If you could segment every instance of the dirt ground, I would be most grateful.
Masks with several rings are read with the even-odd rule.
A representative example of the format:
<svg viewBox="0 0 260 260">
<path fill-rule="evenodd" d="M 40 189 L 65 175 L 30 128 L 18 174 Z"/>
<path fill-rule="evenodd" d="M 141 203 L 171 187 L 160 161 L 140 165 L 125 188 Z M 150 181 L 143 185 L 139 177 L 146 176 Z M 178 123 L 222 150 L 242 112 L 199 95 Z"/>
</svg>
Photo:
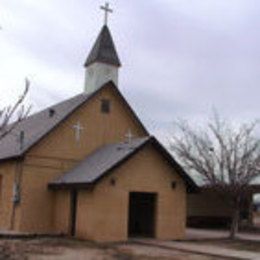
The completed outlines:
<svg viewBox="0 0 260 260">
<path fill-rule="evenodd" d="M 42 238 L 40 239 L 3 240 L 0 240 L 0 260 L 69 260 L 73 259 L 82 260 L 110 260 L 114 259 L 123 260 L 147 260 L 152 259 L 171 260 L 221 260 L 219 258 L 188 253 L 182 252 L 175 250 L 164 249 L 128 243 L 122 244 L 97 244 L 89 242 L 66 239 L 58 239 Z"/>
</svg>

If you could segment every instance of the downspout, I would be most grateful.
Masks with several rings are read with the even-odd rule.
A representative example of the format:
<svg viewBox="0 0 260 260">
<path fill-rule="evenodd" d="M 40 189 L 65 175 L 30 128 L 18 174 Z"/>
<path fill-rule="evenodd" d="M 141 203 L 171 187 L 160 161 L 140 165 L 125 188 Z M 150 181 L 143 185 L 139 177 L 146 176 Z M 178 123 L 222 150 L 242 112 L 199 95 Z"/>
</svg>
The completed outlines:
<svg viewBox="0 0 260 260">
<path fill-rule="evenodd" d="M 20 205 L 21 197 L 21 187 L 23 168 L 24 158 L 20 158 L 16 160 L 15 165 L 15 169 L 13 186 L 12 203 L 12 211 L 10 225 L 10 230 L 14 230 L 15 228 L 15 223 L 17 207 Z"/>
</svg>

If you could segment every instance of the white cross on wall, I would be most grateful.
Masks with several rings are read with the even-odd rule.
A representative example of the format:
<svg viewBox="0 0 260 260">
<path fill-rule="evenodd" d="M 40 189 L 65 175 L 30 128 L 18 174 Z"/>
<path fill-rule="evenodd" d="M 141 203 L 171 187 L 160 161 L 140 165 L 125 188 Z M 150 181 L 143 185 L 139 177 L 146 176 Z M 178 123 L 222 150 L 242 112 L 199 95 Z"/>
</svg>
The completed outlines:
<svg viewBox="0 0 260 260">
<path fill-rule="evenodd" d="M 104 24 L 107 25 L 108 19 L 108 15 L 109 13 L 113 13 L 113 10 L 109 8 L 109 3 L 107 2 L 106 1 L 105 6 L 100 6 L 100 9 L 104 11 Z"/>
<path fill-rule="evenodd" d="M 134 136 L 133 135 L 130 128 L 129 130 L 128 128 L 128 131 L 125 135 L 126 138 L 129 143 L 131 142 Z"/>
<path fill-rule="evenodd" d="M 73 125 L 73 127 L 75 131 L 75 138 L 78 143 L 80 140 L 81 135 L 81 131 L 85 130 L 84 129 L 84 126 L 83 128 L 78 120 L 77 124 Z"/>
</svg>

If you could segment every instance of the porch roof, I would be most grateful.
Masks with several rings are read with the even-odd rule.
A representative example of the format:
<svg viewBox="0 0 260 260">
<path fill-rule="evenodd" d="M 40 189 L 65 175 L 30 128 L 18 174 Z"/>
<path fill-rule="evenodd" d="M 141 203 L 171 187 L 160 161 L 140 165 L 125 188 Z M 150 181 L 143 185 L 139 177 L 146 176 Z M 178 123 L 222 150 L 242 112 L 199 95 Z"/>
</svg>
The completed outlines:
<svg viewBox="0 0 260 260">
<path fill-rule="evenodd" d="M 69 189 L 78 188 L 87 188 L 94 185 L 103 177 L 114 169 L 119 166 L 143 148 L 148 143 L 152 144 L 165 158 L 172 166 L 176 170 L 174 171 L 183 178 L 187 185 L 187 191 L 196 191 L 197 187 L 193 180 L 189 176 L 158 141 L 154 137 L 148 136 L 141 138 L 136 138 L 128 142 L 123 142 L 114 144 L 110 144 L 103 147 L 97 150 L 87 157 L 80 163 L 74 168 L 66 173 L 62 176 L 49 183 L 49 188 L 54 189 L 71 188 Z"/>
</svg>

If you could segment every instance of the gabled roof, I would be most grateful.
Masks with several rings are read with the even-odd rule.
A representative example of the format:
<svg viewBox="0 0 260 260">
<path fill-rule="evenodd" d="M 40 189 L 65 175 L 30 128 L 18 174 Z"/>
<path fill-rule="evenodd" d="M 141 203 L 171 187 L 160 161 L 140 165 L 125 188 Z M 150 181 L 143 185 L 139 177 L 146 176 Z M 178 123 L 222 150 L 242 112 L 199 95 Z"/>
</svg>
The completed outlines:
<svg viewBox="0 0 260 260">
<path fill-rule="evenodd" d="M 73 169 L 51 183 L 50 186 L 67 186 L 83 184 L 91 184 L 95 182 L 99 179 L 110 170 L 132 154 L 136 152 L 136 150 L 146 143 L 149 137 L 139 138 L 135 139 L 129 143 L 125 142 L 120 143 L 110 144 L 98 149 L 88 156 L 80 163 Z"/>
<path fill-rule="evenodd" d="M 133 115 L 147 134 L 149 134 L 134 112 L 113 82 L 110 81 L 95 91 L 90 94 L 83 93 L 71 98 L 30 116 L 17 125 L 17 127 L 9 134 L 0 140 L 0 160 L 5 160 L 20 157 L 24 155 L 32 146 L 36 144 L 44 137 L 62 122 L 78 108 L 82 105 L 89 101 L 93 97 L 100 92 L 103 88 L 110 87 L 117 91 L 117 92 L 125 103 L 129 110 Z M 22 130 L 24 133 L 24 142 L 21 148 L 19 141 L 19 137 Z"/>
<path fill-rule="evenodd" d="M 167 151 L 154 137 L 149 136 L 142 138 L 136 138 L 129 142 L 124 142 L 112 144 L 107 145 L 98 149 L 88 156 L 80 163 L 74 168 L 66 173 L 62 176 L 49 183 L 49 188 L 55 189 L 66 188 L 87 188 L 94 185 L 101 179 L 109 173 L 114 169 L 119 166 L 123 163 L 141 150 L 144 146 L 148 144 L 152 144 L 164 157 L 172 166 L 175 170 L 184 180 L 187 185 L 188 191 L 193 192 L 197 190 L 197 187 L 195 183 Z"/>
<path fill-rule="evenodd" d="M 91 64 L 95 62 L 100 62 L 110 64 L 118 67 L 122 66 L 118 56 L 113 40 L 111 34 L 107 25 L 104 25 L 86 61 L 84 65 L 86 67 Z"/>
</svg>

